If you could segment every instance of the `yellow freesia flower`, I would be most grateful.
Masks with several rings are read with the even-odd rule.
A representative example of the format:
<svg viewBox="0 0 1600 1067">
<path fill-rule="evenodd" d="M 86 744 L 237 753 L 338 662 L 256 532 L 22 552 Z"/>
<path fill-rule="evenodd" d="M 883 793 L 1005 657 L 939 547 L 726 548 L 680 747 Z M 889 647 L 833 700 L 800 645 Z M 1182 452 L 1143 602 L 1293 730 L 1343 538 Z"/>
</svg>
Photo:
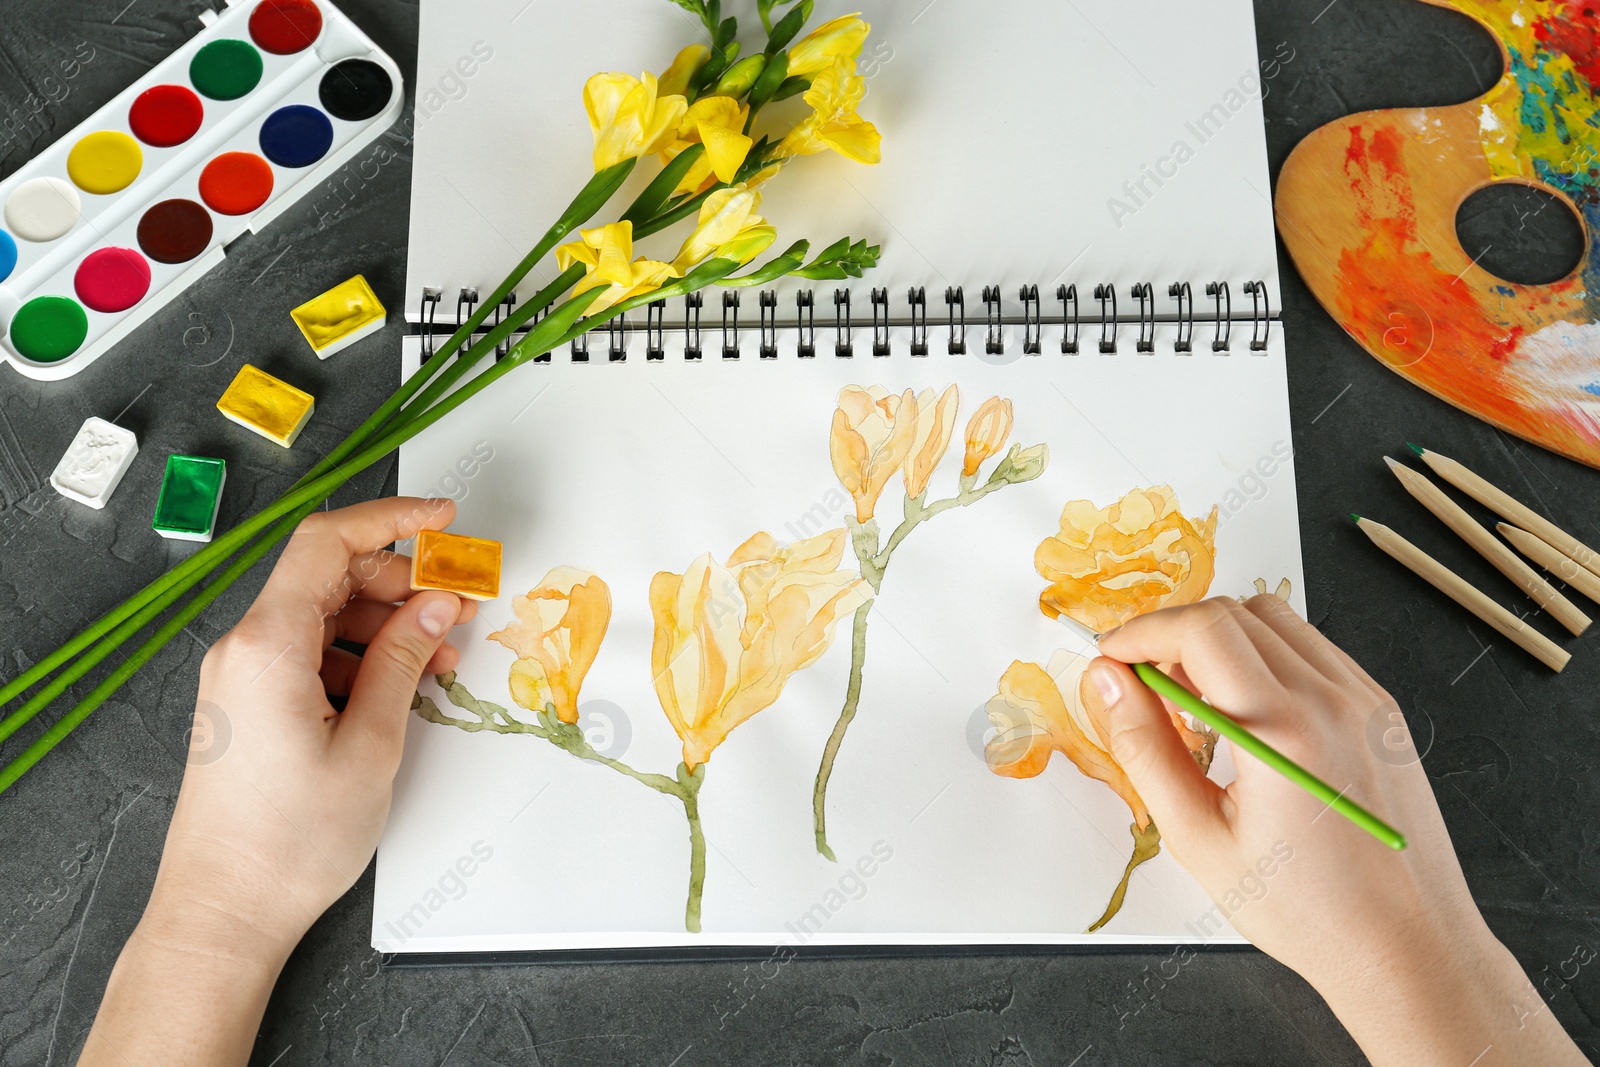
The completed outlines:
<svg viewBox="0 0 1600 1067">
<path fill-rule="evenodd" d="M 923 494 L 934 471 L 946 453 L 951 440 L 959 402 L 958 386 L 951 384 L 936 400 L 932 389 L 923 390 L 917 397 L 916 426 L 910 453 L 903 467 L 907 497 L 916 498 Z"/>
<path fill-rule="evenodd" d="M 678 95 L 687 97 L 690 81 L 709 59 L 711 54 L 710 48 L 702 44 L 691 44 L 681 50 L 660 77 L 658 83 L 658 95 L 663 96 Z"/>
<path fill-rule="evenodd" d="M 977 474 L 982 463 L 1003 449 L 1010 436 L 1013 425 L 1013 406 L 1009 399 L 991 397 L 982 404 L 969 421 L 965 435 L 965 453 L 961 476 L 969 478 Z"/>
<path fill-rule="evenodd" d="M 574 725 L 578 720 L 578 692 L 608 628 L 612 608 L 608 585 L 596 576 L 573 567 L 558 567 L 547 573 L 536 588 L 512 601 L 517 620 L 488 636 L 519 656 L 511 669 L 510 688 L 514 702 L 537 713 L 552 705 L 560 722 Z"/>
<path fill-rule="evenodd" d="M 645 73 L 641 80 L 624 73 L 600 73 L 592 76 L 584 86 L 584 103 L 594 137 L 593 165 L 597 173 L 628 159 L 661 151 L 675 136 L 688 107 L 687 101 L 680 95 L 661 95 L 655 75 Z"/>
<path fill-rule="evenodd" d="M 860 12 L 830 20 L 818 27 L 789 49 L 787 73 L 789 77 L 806 77 L 833 66 L 836 60 L 842 58 L 850 61 L 852 71 L 871 26 L 858 16 Z"/>
<path fill-rule="evenodd" d="M 1215 534 L 1218 512 L 1214 506 L 1206 520 L 1193 520 L 1182 515 L 1175 493 L 1167 486 L 1133 490 L 1111 506 L 1099 509 L 1089 500 L 1069 501 L 1062 510 L 1057 534 L 1042 541 L 1035 553 L 1035 570 L 1051 583 L 1040 596 L 1041 611 L 1052 619 L 1065 615 L 1097 632 L 1104 633 L 1137 615 L 1163 607 L 1195 603 L 1206 595 L 1214 574 Z"/>
<path fill-rule="evenodd" d="M 633 259 L 631 222 L 624 220 L 604 226 L 580 231 L 580 240 L 559 246 L 556 250 L 557 264 L 564 271 L 574 263 L 586 264 L 587 274 L 573 289 L 574 296 L 603 285 L 611 287 L 588 306 L 586 314 L 593 315 L 608 309 L 620 301 L 659 289 L 668 279 L 682 277 L 681 272 L 671 264 L 639 258 Z"/>
<path fill-rule="evenodd" d="M 829 648 L 837 621 L 866 602 L 864 583 L 853 571 L 837 569 L 846 543 L 842 528 L 783 547 L 767 533 L 756 534 L 719 566 L 708 553 L 693 562 L 683 574 L 659 572 L 650 585 L 650 601 L 655 625 L 652 658 L 655 688 L 665 713 L 683 743 L 683 764 L 691 771 L 706 761 L 734 728 L 776 702 L 791 674 L 814 663 Z"/>
<path fill-rule="evenodd" d="M 755 213 L 760 204 L 760 194 L 741 184 L 716 191 L 707 197 L 702 204 L 695 228 L 684 242 L 671 266 L 683 273 L 713 254 L 722 255 L 725 248 L 729 251 L 725 258 L 734 259 L 742 265 L 755 257 L 776 239 L 776 230 Z"/>
<path fill-rule="evenodd" d="M 835 473 L 854 500 L 858 522 L 864 523 L 873 518 L 877 501 L 890 480 L 909 457 L 917 436 L 919 404 L 916 394 L 908 389 L 897 398 L 879 385 L 869 387 L 847 386 L 841 390 L 830 434 L 830 454 Z"/>
<path fill-rule="evenodd" d="M 815 76 L 803 99 L 814 111 L 786 134 L 775 153 L 780 156 L 808 155 L 831 149 L 857 162 L 876 165 L 880 160 L 880 134 L 873 124 L 857 115 L 856 110 L 865 95 L 865 82 L 855 71 L 854 60 L 840 56 Z"/>
<path fill-rule="evenodd" d="M 678 126 L 674 139 L 662 151 L 663 162 L 669 162 L 689 146 L 698 143 L 705 145 L 705 152 L 689 167 L 674 193 L 698 192 L 715 180 L 725 183 L 733 181 L 755 142 L 743 132 L 749 109 L 729 96 L 705 96 L 689 106 Z"/>
</svg>

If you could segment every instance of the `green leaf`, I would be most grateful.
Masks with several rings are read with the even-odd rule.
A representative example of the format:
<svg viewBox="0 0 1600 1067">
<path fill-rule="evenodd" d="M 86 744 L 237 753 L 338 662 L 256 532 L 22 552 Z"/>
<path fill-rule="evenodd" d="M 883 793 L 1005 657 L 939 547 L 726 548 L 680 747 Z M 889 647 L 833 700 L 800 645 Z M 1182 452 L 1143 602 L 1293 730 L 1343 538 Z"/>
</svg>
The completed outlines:
<svg viewBox="0 0 1600 1067">
<path fill-rule="evenodd" d="M 679 153 L 649 184 L 629 207 L 621 218 L 636 225 L 653 217 L 660 212 L 679 183 L 704 151 L 703 144 L 694 144 Z"/>
<path fill-rule="evenodd" d="M 770 56 L 767 64 L 750 89 L 748 100 L 753 109 L 758 109 L 770 101 L 787 76 L 788 62 L 788 52 L 779 51 Z"/>
<path fill-rule="evenodd" d="M 777 89 L 772 98 L 773 102 L 780 101 L 805 92 L 810 88 L 811 78 L 796 76 L 786 78 Z"/>
<path fill-rule="evenodd" d="M 812 12 L 813 0 L 801 0 L 801 3 L 787 13 L 775 26 L 767 25 L 769 36 L 765 51 L 771 55 L 784 48 L 790 43 L 809 20 Z"/>
</svg>

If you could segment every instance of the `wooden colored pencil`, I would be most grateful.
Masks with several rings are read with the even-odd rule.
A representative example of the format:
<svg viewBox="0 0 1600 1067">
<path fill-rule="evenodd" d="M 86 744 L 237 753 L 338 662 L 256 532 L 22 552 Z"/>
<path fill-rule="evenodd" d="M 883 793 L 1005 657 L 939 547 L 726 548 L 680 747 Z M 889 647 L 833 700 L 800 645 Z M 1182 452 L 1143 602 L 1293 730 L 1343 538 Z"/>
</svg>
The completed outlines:
<svg viewBox="0 0 1600 1067">
<path fill-rule="evenodd" d="M 1532 533 L 1600 577 L 1600 554 L 1544 517 L 1458 462 L 1411 443 L 1409 447 L 1439 476 L 1508 521 Z"/>
<path fill-rule="evenodd" d="M 1496 528 L 1522 553 L 1586 597 L 1600 604 L 1600 578 L 1541 539 L 1528 532 L 1502 521 Z"/>
<path fill-rule="evenodd" d="M 1514 552 L 1423 475 L 1386 456 L 1385 461 L 1409 493 L 1527 594 L 1573 635 L 1582 634 L 1593 621 Z"/>
<path fill-rule="evenodd" d="M 1357 516 L 1352 516 L 1361 530 L 1376 546 L 1553 670 L 1560 673 L 1570 659 L 1570 654 L 1524 623 L 1513 614 L 1385 525 Z"/>
</svg>

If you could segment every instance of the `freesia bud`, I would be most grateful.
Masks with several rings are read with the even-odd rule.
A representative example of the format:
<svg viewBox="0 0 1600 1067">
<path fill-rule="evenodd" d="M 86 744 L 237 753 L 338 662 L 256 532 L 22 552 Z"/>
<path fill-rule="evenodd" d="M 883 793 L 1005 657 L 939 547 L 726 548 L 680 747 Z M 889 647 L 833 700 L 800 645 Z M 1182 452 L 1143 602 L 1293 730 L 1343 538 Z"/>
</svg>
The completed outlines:
<svg viewBox="0 0 1600 1067">
<path fill-rule="evenodd" d="M 1007 482 L 1018 483 L 1033 480 L 1041 475 L 1047 466 L 1049 457 L 1047 444 L 1041 443 L 1024 449 L 1020 444 L 1014 445 L 1004 462 L 1005 471 Z"/>
<path fill-rule="evenodd" d="M 983 462 L 999 452 L 1003 448 L 1011 433 L 1013 424 L 1013 412 L 1011 400 L 992 396 L 982 404 L 972 417 L 966 429 L 964 462 L 961 476 L 968 478 L 975 476 Z"/>
<path fill-rule="evenodd" d="M 842 57 L 850 61 L 852 70 L 870 29 L 870 25 L 859 17 L 858 13 L 833 19 L 823 24 L 795 44 L 790 50 L 788 67 L 790 76 L 807 76 L 831 67 L 837 58 Z"/>
<path fill-rule="evenodd" d="M 729 96 L 737 99 L 749 92 L 765 68 L 767 59 L 764 55 L 758 54 L 740 60 L 731 66 L 718 82 L 713 92 L 717 95 Z"/>
<path fill-rule="evenodd" d="M 686 95 L 692 79 L 709 60 L 711 53 L 707 46 L 700 44 L 693 44 L 682 49 L 658 81 L 658 92 L 662 95 Z"/>
</svg>

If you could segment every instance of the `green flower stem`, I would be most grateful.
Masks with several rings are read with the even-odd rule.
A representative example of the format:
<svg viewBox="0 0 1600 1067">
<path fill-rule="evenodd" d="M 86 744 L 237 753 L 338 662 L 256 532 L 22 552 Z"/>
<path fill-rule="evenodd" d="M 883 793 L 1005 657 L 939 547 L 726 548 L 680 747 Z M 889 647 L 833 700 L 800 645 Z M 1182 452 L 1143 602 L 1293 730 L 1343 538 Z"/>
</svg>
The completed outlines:
<svg viewBox="0 0 1600 1067">
<path fill-rule="evenodd" d="M 1129 826 L 1134 839 L 1135 847 L 1120 881 L 1113 894 L 1105 912 L 1086 932 L 1091 933 L 1101 928 L 1118 913 L 1124 901 L 1132 873 L 1141 864 L 1155 857 L 1160 852 L 1160 831 L 1153 821 L 1142 833 L 1135 822 Z"/>
<path fill-rule="evenodd" d="M 503 734 L 528 734 L 542 738 L 579 759 L 603 765 L 634 780 L 659 793 L 676 798 L 683 805 L 690 833 L 690 875 L 684 925 L 691 934 L 701 932 L 701 905 L 705 874 L 705 843 L 698 806 L 698 793 L 705 779 L 705 763 L 691 772 L 681 763 L 674 777 L 642 771 L 595 751 L 578 725 L 561 722 L 551 704 L 538 714 L 539 725 L 517 721 L 504 707 L 473 697 L 457 679 L 455 672 L 434 676 L 450 703 L 478 717 L 472 721 L 443 713 L 432 700 L 416 693 L 412 707 L 424 720 L 472 732 L 490 731 Z"/>
<path fill-rule="evenodd" d="M 813 794 L 814 828 L 815 841 L 818 852 L 830 861 L 836 862 L 836 856 L 826 840 L 826 792 L 836 757 L 845 735 L 858 710 L 864 664 L 866 635 L 872 602 L 870 601 L 857 608 L 852 629 L 852 655 L 849 681 L 844 705 L 827 742 L 815 781 Z"/>
<path fill-rule="evenodd" d="M 275 542 L 275 538 L 265 537 L 247 549 L 217 578 L 210 583 L 167 622 L 131 656 L 114 670 L 81 701 L 0 772 L 0 795 L 8 789 L 118 689 L 156 653 L 214 600 L 224 590 L 256 563 Z M 42 706 L 97 662 L 96 658 L 86 666 L 76 664 L 31 702 Z M 315 508 L 312 504 L 290 514 L 281 525 L 289 531 Z"/>
<path fill-rule="evenodd" d="M 422 367 L 349 436 L 291 487 L 291 493 L 332 470 L 390 419 L 432 378 L 533 266 L 539 262 L 559 240 L 598 211 L 628 176 L 636 161 L 628 160 L 593 176 L 560 219 L 496 289 Z M 0 706 L 4 706 L 171 589 L 177 586 L 179 595 L 243 544 L 246 538 L 224 537 L 197 553 L 119 605 L 0 689 Z M 0 726 L 0 742 L 29 719 L 10 717 Z"/>
<path fill-rule="evenodd" d="M 979 485 L 974 477 L 962 477 L 957 496 L 925 504 L 926 493 L 904 501 L 904 518 L 880 549 L 878 528 L 875 518 L 862 523 L 850 523 L 852 549 L 857 558 L 861 574 L 875 594 L 879 593 L 886 570 L 894 552 L 916 527 L 952 508 L 970 506 L 1000 488 L 1036 478 L 1043 468 L 1031 473 L 1020 472 L 1013 468 L 1009 457 L 998 464 L 985 483 Z M 837 860 L 826 838 L 826 793 L 836 759 L 850 725 L 858 711 L 866 649 L 866 629 L 873 600 L 857 609 L 852 634 L 852 655 L 848 686 L 844 704 L 826 745 L 815 780 L 813 794 L 814 836 L 818 852 L 831 861 Z"/>
</svg>

